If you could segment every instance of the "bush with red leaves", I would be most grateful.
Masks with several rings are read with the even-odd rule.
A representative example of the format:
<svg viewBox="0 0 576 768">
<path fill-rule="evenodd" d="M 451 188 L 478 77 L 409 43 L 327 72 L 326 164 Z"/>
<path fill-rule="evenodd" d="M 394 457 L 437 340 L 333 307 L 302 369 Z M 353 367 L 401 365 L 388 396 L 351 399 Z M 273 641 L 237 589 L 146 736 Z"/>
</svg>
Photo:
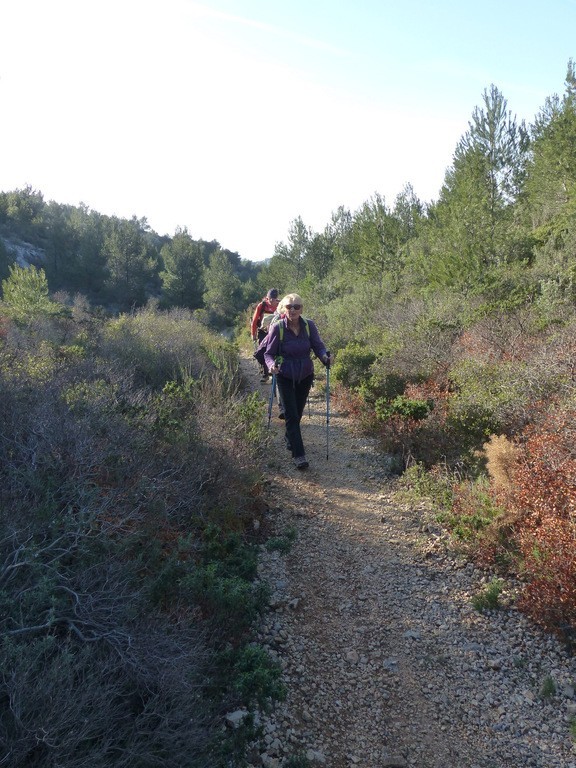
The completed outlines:
<svg viewBox="0 0 576 768">
<path fill-rule="evenodd" d="M 513 503 L 522 514 L 522 526 L 517 532 L 523 560 L 523 569 L 527 584 L 518 606 L 543 626 L 571 636 L 576 630 L 576 411 L 572 408 L 551 408 L 544 421 L 525 430 L 524 456 L 519 462 L 513 476 L 514 491 Z"/>
</svg>

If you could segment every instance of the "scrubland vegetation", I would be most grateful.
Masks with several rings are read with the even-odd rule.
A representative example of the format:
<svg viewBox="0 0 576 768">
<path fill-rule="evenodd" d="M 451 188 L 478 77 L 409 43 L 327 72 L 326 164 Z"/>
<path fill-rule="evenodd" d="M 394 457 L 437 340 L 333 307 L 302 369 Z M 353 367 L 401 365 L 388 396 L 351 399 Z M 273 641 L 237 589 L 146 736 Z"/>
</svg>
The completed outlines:
<svg viewBox="0 0 576 768">
<path fill-rule="evenodd" d="M 0 587 L 2 633 L 0 734 L 10 766 L 216 766 L 233 764 L 234 740 L 249 732 L 251 720 L 230 739 L 219 725 L 229 707 L 264 705 L 282 693 L 277 669 L 251 640 L 251 628 L 266 604 L 266 588 L 256 580 L 255 520 L 260 516 L 261 494 L 257 457 L 264 440 L 262 400 L 240 393 L 236 348 L 216 332 L 236 326 L 247 336 L 249 309 L 271 286 L 299 293 L 335 356 L 332 381 L 339 408 L 381 442 L 406 493 L 427 495 L 463 553 L 495 572 L 487 604 L 495 605 L 503 578 L 514 576 L 523 586 L 517 605 L 537 622 L 573 644 L 576 622 L 576 70 L 569 61 L 563 96 L 550 96 L 530 126 L 517 122 L 496 86 L 486 89 L 455 152 L 437 201 L 422 203 L 408 184 L 391 206 L 377 193 L 354 213 L 339 207 L 323 232 L 315 232 L 298 217 L 267 263 L 254 265 L 214 243 L 195 241 L 185 229 L 161 239 L 143 221 L 110 219 L 87 209 L 48 203 L 31 188 L 0 194 L 0 276 L 4 278 L 0 334 L 2 541 Z M 14 247 L 24 242 L 33 268 L 16 267 Z"/>
<path fill-rule="evenodd" d="M 267 601 L 266 586 L 256 580 L 254 521 L 260 519 L 259 480 L 253 457 L 262 438 L 262 403 L 254 397 L 240 396 L 236 349 L 180 310 L 162 314 L 152 307 L 113 319 L 99 320 L 82 301 L 58 303 L 42 292 L 42 277 L 34 269 L 16 270 L 5 284 L 0 362 L 0 429 L 1 517 L 0 587 L 2 642 L 0 648 L 0 737 L 4 764 L 12 766 L 230 766 L 235 747 L 220 726 L 223 715 L 232 708 L 265 705 L 270 695 L 280 695 L 277 669 L 261 648 L 251 644 L 251 628 Z"/>
<path fill-rule="evenodd" d="M 501 574 L 518 576 L 525 586 L 517 604 L 537 622 L 573 644 L 576 631 L 576 467 L 574 424 L 576 413 L 576 74 L 572 60 L 568 66 L 563 96 L 550 96 L 530 126 L 517 122 L 495 85 L 487 89 L 456 149 L 437 202 L 424 206 L 408 184 L 391 207 L 377 194 L 354 214 L 339 208 L 323 233 L 313 233 L 298 219 L 263 272 L 269 284 L 287 284 L 297 278 L 309 312 L 318 321 L 336 356 L 333 374 L 339 402 L 365 430 L 379 437 L 382 449 L 392 456 L 403 489 L 433 498 L 441 520 L 465 554 Z"/>
</svg>

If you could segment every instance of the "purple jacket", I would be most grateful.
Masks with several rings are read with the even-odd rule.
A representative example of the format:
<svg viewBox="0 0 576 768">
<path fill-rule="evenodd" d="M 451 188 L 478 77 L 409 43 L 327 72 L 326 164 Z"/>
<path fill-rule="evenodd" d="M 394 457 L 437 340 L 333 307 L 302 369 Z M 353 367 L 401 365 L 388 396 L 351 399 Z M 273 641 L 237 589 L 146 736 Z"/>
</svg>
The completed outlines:
<svg viewBox="0 0 576 768">
<path fill-rule="evenodd" d="M 267 337 L 268 341 L 264 355 L 267 368 L 273 367 L 278 356 L 282 358 L 279 375 L 296 381 L 300 381 L 313 373 L 314 368 L 310 353 L 312 349 L 316 356 L 321 359 L 327 352 L 324 344 L 320 337 L 316 326 L 313 321 L 307 319 L 310 335 L 308 334 L 304 320 L 300 317 L 300 332 L 297 336 L 288 328 L 287 319 L 283 317 L 278 323 L 272 326 Z M 284 326 L 282 342 L 280 340 L 280 324 Z"/>
</svg>

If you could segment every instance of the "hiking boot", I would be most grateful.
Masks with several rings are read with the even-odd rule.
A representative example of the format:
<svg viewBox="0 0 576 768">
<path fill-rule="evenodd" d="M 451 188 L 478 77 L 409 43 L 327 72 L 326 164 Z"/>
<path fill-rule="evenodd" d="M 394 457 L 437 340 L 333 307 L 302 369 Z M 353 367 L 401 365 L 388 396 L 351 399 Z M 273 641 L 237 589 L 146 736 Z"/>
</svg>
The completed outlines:
<svg viewBox="0 0 576 768">
<path fill-rule="evenodd" d="M 285 420 L 285 414 L 283 410 L 279 411 L 278 418 L 282 420 Z"/>
<path fill-rule="evenodd" d="M 263 374 L 260 380 L 260 383 L 268 383 L 268 382 L 270 378 L 267 374 Z"/>
<path fill-rule="evenodd" d="M 294 459 L 294 463 L 297 469 L 302 470 L 308 468 L 309 464 L 309 463 L 304 455 L 303 456 L 295 457 Z"/>
</svg>

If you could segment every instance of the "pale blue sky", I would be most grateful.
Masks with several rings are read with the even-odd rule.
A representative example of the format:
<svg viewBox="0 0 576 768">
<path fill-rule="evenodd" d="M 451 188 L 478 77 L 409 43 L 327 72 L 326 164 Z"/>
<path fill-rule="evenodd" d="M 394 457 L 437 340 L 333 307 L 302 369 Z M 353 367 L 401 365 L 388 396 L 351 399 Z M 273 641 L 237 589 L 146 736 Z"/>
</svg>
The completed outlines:
<svg viewBox="0 0 576 768">
<path fill-rule="evenodd" d="M 576 0 L 488 0 L 481 3 L 458 0 L 238 0 L 98 0 L 13 0 L 0 7 L 0 189 L 5 191 L 30 185 L 58 203 L 80 204 L 109 215 L 146 217 L 153 230 L 171 236 L 179 225 L 196 238 L 213 239 L 247 259 L 260 260 L 272 255 L 276 241 L 285 240 L 290 222 L 299 215 L 314 230 L 321 231 L 339 205 L 355 210 L 378 191 L 390 205 L 407 182 L 424 202 L 436 199 L 455 147 L 484 91 L 493 83 L 502 91 L 516 117 L 531 122 L 549 95 L 563 93 L 568 60 L 576 57 Z"/>
</svg>

